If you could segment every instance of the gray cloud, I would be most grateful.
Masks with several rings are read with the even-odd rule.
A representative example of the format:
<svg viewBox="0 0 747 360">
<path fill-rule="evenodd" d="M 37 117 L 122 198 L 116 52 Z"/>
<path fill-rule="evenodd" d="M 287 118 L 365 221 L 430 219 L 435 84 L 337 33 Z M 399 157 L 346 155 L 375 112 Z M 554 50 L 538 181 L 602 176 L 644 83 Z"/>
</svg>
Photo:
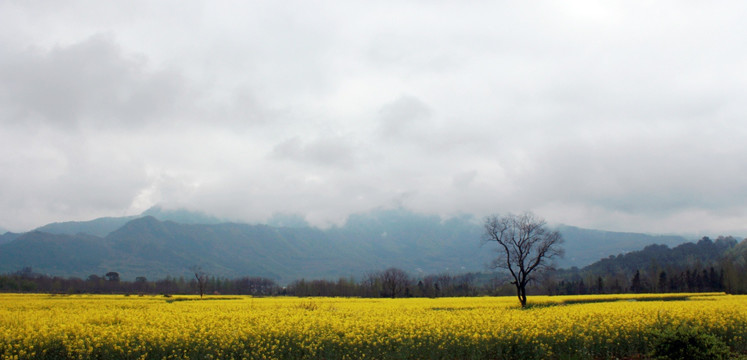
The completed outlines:
<svg viewBox="0 0 747 360">
<path fill-rule="evenodd" d="M 427 123 L 431 116 L 431 112 L 428 106 L 415 97 L 409 96 L 402 96 L 394 101 L 383 106 L 378 112 L 380 125 L 380 133 L 385 138 L 389 138 L 401 136 L 412 131 L 419 131 L 416 129 L 427 129 L 429 124 Z"/>
<path fill-rule="evenodd" d="M 743 4 L 569 3 L 461 3 L 408 1 L 358 4 L 334 2 L 249 3 L 139 2 L 123 4 L 0 2 L 0 211 L 0 226 L 21 231 L 47 222 L 136 213 L 156 204 L 197 209 L 236 220 L 265 222 L 275 214 L 295 214 L 319 226 L 342 222 L 349 213 L 394 206 L 443 215 L 533 210 L 551 222 L 628 231 L 747 233 L 744 223 L 747 174 L 745 83 Z"/>
<path fill-rule="evenodd" d="M 333 138 L 315 139 L 306 143 L 298 137 L 294 137 L 283 142 L 273 148 L 272 156 L 277 159 L 287 159 L 305 163 L 311 163 L 321 165 L 337 166 L 345 168 L 349 168 L 355 165 L 355 150 L 344 138 Z"/>
<path fill-rule="evenodd" d="M 110 37 L 97 35 L 67 47 L 56 47 L 48 51 L 36 49 L 8 55 L 0 68 L 0 83 L 3 88 L 0 94 L 5 94 L 0 100 L 8 110 L 1 120 L 5 122 L 48 122 L 64 128 L 82 126 L 104 126 L 113 124 L 127 127 L 140 125 L 144 122 L 173 111 L 181 80 L 177 74 L 166 71 L 146 71 L 144 59 L 136 57 L 126 58 Z"/>
<path fill-rule="evenodd" d="M 459 188 L 463 188 L 467 187 L 474 182 L 478 174 L 476 170 L 461 172 L 453 177 L 453 185 Z"/>
<path fill-rule="evenodd" d="M 24 226 L 39 225 L 35 217 L 64 220 L 64 216 L 74 220 L 100 216 L 103 211 L 114 215 L 123 214 L 140 189 L 148 183 L 140 160 L 129 156 L 106 140 L 89 139 L 80 135 L 62 134 L 51 128 L 38 127 L 32 130 L 34 134 L 22 133 L 12 127 L 13 137 L 3 137 L 2 152 L 5 156 L 0 164 L 3 170 L 0 176 L 0 207 L 7 210 L 3 213 L 4 219 L 13 219 Z"/>
</svg>

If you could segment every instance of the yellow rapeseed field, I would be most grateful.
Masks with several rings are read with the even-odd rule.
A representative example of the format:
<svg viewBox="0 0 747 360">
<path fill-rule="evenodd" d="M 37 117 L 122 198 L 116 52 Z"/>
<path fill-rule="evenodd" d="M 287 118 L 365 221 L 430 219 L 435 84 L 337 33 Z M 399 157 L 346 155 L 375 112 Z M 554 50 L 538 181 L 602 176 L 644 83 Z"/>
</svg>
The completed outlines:
<svg viewBox="0 0 747 360">
<path fill-rule="evenodd" d="M 211 296 L 201 300 L 193 296 L 160 296 L 0 294 L 0 359 L 341 359 L 524 359 L 569 358 L 592 359 L 629 357 L 647 353 L 650 349 L 651 330 L 665 326 L 688 326 L 715 335 L 738 353 L 747 353 L 747 297 L 718 294 L 622 295 L 530 297 L 530 308 L 520 309 L 515 297 L 446 298 L 432 299 L 374 299 Z"/>
</svg>

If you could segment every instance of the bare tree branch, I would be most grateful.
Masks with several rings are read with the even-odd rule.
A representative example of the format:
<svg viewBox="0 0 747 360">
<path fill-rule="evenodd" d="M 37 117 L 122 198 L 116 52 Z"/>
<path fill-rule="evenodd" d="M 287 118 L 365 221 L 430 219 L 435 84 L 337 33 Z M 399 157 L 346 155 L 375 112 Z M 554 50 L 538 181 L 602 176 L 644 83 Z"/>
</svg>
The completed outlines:
<svg viewBox="0 0 747 360">
<path fill-rule="evenodd" d="M 559 247 L 563 240 L 561 234 L 556 231 L 548 231 L 545 220 L 537 217 L 529 211 L 519 215 L 509 214 L 501 217 L 495 216 L 490 216 L 485 219 L 483 239 L 487 242 L 496 242 L 499 246 L 498 255 L 493 263 L 495 267 L 507 269 L 515 280 L 511 283 L 516 286 L 518 298 L 523 308 L 526 304 L 526 285 L 533 280 L 533 274 L 552 268 L 552 260 L 563 255 L 563 250 Z"/>
<path fill-rule="evenodd" d="M 194 274 L 195 278 L 197 282 L 200 298 L 202 298 L 204 294 L 206 284 L 207 284 L 208 279 L 208 275 L 204 272 L 200 266 L 195 265 L 195 266 L 190 267 L 190 269 Z"/>
</svg>

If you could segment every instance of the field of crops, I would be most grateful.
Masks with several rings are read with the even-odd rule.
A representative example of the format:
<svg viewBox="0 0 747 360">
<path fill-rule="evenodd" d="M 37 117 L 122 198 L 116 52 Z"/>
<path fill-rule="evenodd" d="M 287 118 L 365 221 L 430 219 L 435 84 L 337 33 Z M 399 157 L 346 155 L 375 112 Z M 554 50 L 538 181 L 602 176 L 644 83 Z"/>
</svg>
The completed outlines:
<svg viewBox="0 0 747 360">
<path fill-rule="evenodd" d="M 558 358 L 601 359 L 639 356 L 650 353 L 652 331 L 664 327 L 686 327 L 714 335 L 729 346 L 734 353 L 747 353 L 747 297 L 718 294 L 610 295 L 563 297 L 530 297 L 530 308 L 520 309 L 514 297 L 415 299 L 271 298 L 212 296 L 201 300 L 197 297 L 57 295 L 0 294 L 0 359 L 219 359 L 361 359 L 535 359 Z"/>
</svg>

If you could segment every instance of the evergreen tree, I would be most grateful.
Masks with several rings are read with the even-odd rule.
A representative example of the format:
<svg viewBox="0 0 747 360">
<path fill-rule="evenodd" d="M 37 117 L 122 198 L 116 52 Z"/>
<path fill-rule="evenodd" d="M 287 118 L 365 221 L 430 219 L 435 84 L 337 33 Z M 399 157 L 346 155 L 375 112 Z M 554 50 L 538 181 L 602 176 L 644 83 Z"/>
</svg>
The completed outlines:
<svg viewBox="0 0 747 360">
<path fill-rule="evenodd" d="M 642 292 L 643 288 L 641 279 L 640 272 L 637 270 L 631 282 L 631 289 L 630 287 L 631 292 L 638 293 Z"/>
</svg>

